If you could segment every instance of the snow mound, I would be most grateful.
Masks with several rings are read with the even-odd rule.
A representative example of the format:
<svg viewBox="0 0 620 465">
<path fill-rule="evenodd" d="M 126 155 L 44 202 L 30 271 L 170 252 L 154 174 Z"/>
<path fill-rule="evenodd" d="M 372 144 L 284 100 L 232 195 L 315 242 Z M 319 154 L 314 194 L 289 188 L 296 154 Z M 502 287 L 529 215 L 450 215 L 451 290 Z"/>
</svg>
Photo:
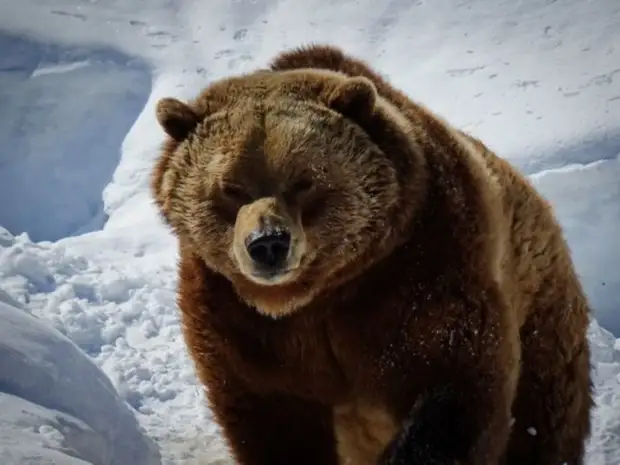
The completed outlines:
<svg viewBox="0 0 620 465">
<path fill-rule="evenodd" d="M 26 231 L 34 241 L 57 239 L 102 228 L 106 218 L 101 193 L 111 179 L 120 158 L 122 142 L 150 94 L 151 79 L 149 69 L 143 62 L 110 49 L 79 46 L 59 46 L 0 33 L 0 102 L 0 138 L 3 148 L 0 152 L 0 198 L 20 200 L 0 202 L 0 223 L 15 235 Z"/>
<path fill-rule="evenodd" d="M 11 300 L 54 328 L 76 344 L 106 375 L 120 399 L 128 404 L 137 420 L 159 446 L 167 464 L 179 464 L 206 449 L 220 455 L 224 453 L 221 438 L 213 432 L 217 429 L 208 410 L 182 339 L 175 301 L 175 244 L 165 229 L 146 223 L 139 228 L 146 243 L 127 235 L 127 230 L 135 230 L 135 226 L 121 223 L 103 230 L 54 242 L 34 243 L 24 234 L 14 237 L 0 227 L 0 238 L 7 246 L 0 246 L 0 287 Z"/>
<path fill-rule="evenodd" d="M 592 320 L 589 328 L 588 335 L 591 351 L 591 361 L 593 381 L 595 389 L 595 400 L 596 406 L 592 413 L 592 432 L 590 440 L 587 445 L 587 465 L 615 465 L 620 464 L 620 449 L 618 445 L 620 441 L 620 397 L 617 393 L 620 389 L 620 340 L 616 340 L 615 336 L 600 326 L 596 320 Z"/>
<path fill-rule="evenodd" d="M 21 310 L 0 301 L 0 412 L 0 463 L 7 465 L 29 463 L 54 464 L 133 465 L 156 465 L 160 463 L 159 452 L 153 443 L 142 432 L 133 413 L 117 394 L 108 378 L 92 361 L 67 338 L 41 321 Z"/>
</svg>

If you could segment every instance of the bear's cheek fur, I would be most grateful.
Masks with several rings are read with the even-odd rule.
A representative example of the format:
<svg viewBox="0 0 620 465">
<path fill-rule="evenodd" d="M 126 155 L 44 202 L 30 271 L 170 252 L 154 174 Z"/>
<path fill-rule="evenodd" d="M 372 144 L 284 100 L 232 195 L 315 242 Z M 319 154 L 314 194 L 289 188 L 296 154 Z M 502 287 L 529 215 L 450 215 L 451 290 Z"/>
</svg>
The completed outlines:
<svg viewBox="0 0 620 465">
<path fill-rule="evenodd" d="M 399 194 L 399 189 L 391 165 L 386 165 L 374 173 L 370 173 L 362 165 L 345 166 L 338 183 L 340 187 L 327 198 L 321 217 L 306 228 L 308 244 L 316 253 L 321 261 L 326 263 L 325 267 L 332 265 L 333 270 L 325 269 L 329 273 L 349 262 L 354 261 L 372 247 L 382 242 L 390 232 L 388 225 L 392 207 Z"/>
<path fill-rule="evenodd" d="M 307 221 L 303 226 L 305 245 L 305 252 L 300 265 L 303 271 L 300 279 L 312 281 L 318 284 L 361 256 L 368 248 L 373 239 L 365 233 L 371 226 L 375 220 L 373 211 L 367 207 L 369 200 L 363 192 L 353 192 L 345 196 L 341 191 L 331 199 L 327 199 L 321 209 L 311 221 Z M 382 231 L 371 231 L 371 233 L 381 235 Z M 352 216 L 351 212 L 359 212 Z"/>
<path fill-rule="evenodd" d="M 235 271 L 235 266 L 231 256 L 231 252 L 234 236 L 234 223 L 224 216 L 216 203 L 201 189 L 186 190 L 185 198 L 194 198 L 189 202 L 181 202 L 186 209 L 182 215 L 183 229 L 188 232 L 185 238 L 198 253 L 209 267 L 228 276 Z"/>
</svg>

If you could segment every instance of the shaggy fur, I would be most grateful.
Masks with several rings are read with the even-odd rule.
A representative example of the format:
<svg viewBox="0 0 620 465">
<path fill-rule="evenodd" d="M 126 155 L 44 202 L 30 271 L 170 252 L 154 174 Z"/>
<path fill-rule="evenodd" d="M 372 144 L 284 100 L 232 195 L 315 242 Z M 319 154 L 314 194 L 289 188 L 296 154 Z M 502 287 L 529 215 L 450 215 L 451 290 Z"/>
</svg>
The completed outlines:
<svg viewBox="0 0 620 465">
<path fill-rule="evenodd" d="M 179 300 L 186 341 L 217 419 L 237 460 L 244 465 L 428 464 L 495 465 L 582 465 L 592 403 L 586 333 L 589 309 L 561 230 L 549 205 L 518 172 L 479 141 L 455 129 L 393 87 L 366 64 L 330 46 L 309 46 L 280 54 L 269 69 L 214 82 L 189 104 L 165 98 L 157 106 L 158 121 L 169 136 L 154 170 L 152 187 L 156 203 L 180 241 Z M 290 248 L 284 269 L 272 276 L 261 274 L 247 252 L 247 238 L 267 227 L 290 232 Z"/>
</svg>

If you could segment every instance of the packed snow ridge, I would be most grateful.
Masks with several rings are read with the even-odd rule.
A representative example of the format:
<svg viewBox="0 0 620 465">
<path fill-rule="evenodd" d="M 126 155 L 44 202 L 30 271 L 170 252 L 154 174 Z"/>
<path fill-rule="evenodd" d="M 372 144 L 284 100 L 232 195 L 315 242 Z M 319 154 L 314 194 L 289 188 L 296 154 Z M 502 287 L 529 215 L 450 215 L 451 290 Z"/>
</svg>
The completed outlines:
<svg viewBox="0 0 620 465">
<path fill-rule="evenodd" d="M 502 2 L 441 0 L 427 1 L 286 2 L 277 0 L 148 1 L 124 0 L 0 0 L 0 355 L 0 461 L 3 465 L 48 464 L 165 464 L 230 462 L 183 343 L 175 301 L 176 265 L 175 241 L 158 217 L 148 191 L 149 174 L 163 136 L 154 119 L 154 103 L 163 96 L 189 98 L 212 79 L 262 66 L 281 49 L 309 42 L 331 42 L 371 61 L 399 86 L 456 125 L 475 134 L 526 173 L 555 207 L 595 313 L 589 332 L 597 403 L 587 465 L 618 465 L 620 461 L 620 251 L 617 247 L 620 215 L 620 6 L 613 2 L 533 0 Z"/>
<path fill-rule="evenodd" d="M 120 158 L 122 142 L 144 105 L 150 93 L 150 74 L 145 64 L 106 48 L 60 47 L 0 33 L 0 98 L 3 108 L 0 118 L 0 140 L 12 142 L 3 149 L 10 152 L 1 159 L 0 184 L 0 199 L 16 199 L 0 204 L 0 223 L 11 231 L 28 232 L 33 241 L 55 240 L 101 228 L 106 220 L 101 193 L 110 181 Z"/>
<path fill-rule="evenodd" d="M 77 459 L 73 462 L 66 457 L 60 458 L 63 454 L 95 464 L 132 464 L 151 465 L 159 462 L 159 453 L 155 444 L 144 436 L 132 411 L 118 395 L 108 377 L 71 341 L 49 325 L 21 310 L 0 301 L 0 313 L 3 323 L 0 327 L 0 359 L 3 367 L 0 373 L 0 408 L 3 414 L 0 420 L 0 459 L 2 463 L 26 463 L 30 459 L 43 455 L 46 449 L 52 450 L 55 463 L 80 463 Z"/>
</svg>

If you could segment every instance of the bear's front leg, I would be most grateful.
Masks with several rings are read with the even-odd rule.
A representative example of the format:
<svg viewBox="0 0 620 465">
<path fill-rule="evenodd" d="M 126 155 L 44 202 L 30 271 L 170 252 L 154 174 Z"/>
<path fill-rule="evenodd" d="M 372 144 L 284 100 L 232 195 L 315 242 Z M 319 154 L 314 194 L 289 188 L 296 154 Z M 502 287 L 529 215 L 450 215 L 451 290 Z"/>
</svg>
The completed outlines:
<svg viewBox="0 0 620 465">
<path fill-rule="evenodd" d="M 231 376 L 226 375 L 219 380 L 211 379 L 208 385 L 208 396 L 211 406 L 236 461 L 241 465 L 338 465 L 333 429 L 333 419 L 330 407 L 289 395 L 278 393 L 260 394 L 253 392 L 240 381 Z"/>
<path fill-rule="evenodd" d="M 398 435 L 388 446 L 379 460 L 379 465 L 497 465 L 507 445 L 511 427 L 511 410 L 518 378 L 520 352 L 517 326 L 499 293 L 489 289 L 479 293 L 468 302 L 446 303 L 455 312 L 454 326 L 446 329 L 455 337 L 450 341 L 451 349 L 442 351 L 445 357 L 437 362 L 441 374 L 411 411 Z"/>
</svg>

